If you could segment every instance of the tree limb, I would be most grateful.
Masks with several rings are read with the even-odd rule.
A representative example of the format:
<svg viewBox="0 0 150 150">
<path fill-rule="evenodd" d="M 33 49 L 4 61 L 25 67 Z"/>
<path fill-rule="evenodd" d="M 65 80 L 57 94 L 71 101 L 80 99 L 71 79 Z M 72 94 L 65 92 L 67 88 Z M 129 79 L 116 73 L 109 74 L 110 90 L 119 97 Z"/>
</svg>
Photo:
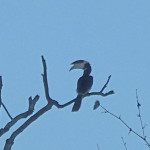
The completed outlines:
<svg viewBox="0 0 150 150">
<path fill-rule="evenodd" d="M 87 93 L 84 97 L 92 96 L 97 95 L 106 96 L 114 94 L 114 91 L 113 90 L 106 93 L 103 93 L 104 90 L 107 86 L 111 77 L 111 74 L 108 78 L 107 82 L 106 83 L 99 92 L 95 92 Z M 75 102 L 76 98 L 62 105 L 60 104 L 55 100 L 53 100 L 53 105 L 54 105 L 58 108 L 63 108 Z"/>
<path fill-rule="evenodd" d="M 127 150 L 126 142 L 125 142 L 123 137 L 121 137 L 125 150 Z"/>
<path fill-rule="evenodd" d="M 48 82 L 47 77 L 47 71 L 46 62 L 43 56 L 42 55 L 43 71 L 44 73 L 42 74 L 44 87 L 46 100 L 47 100 L 47 105 L 39 110 L 39 111 L 32 116 L 20 126 L 17 130 L 13 132 L 9 139 L 7 139 L 5 145 L 4 150 L 11 150 L 11 148 L 14 143 L 15 138 L 23 131 L 33 122 L 45 113 L 52 108 L 53 104 L 54 105 L 58 108 L 63 108 L 71 104 L 76 100 L 74 99 L 62 105 L 60 105 L 57 101 L 52 99 L 49 94 Z M 103 87 L 100 92 L 96 92 L 88 93 L 88 94 L 83 97 L 85 97 L 93 95 L 98 95 L 105 96 L 110 95 L 115 93 L 112 91 L 111 91 L 107 93 L 103 93 L 103 92 L 107 85 L 109 81 L 111 76 L 110 75 L 106 83 Z"/>
<path fill-rule="evenodd" d="M 137 104 L 138 112 L 138 116 L 140 120 L 141 127 L 143 136 L 144 137 L 146 138 L 145 133 L 144 131 L 145 127 L 143 124 L 141 113 L 141 108 L 140 110 L 141 104 L 139 102 L 137 90 L 136 88 L 136 96 Z"/>
<path fill-rule="evenodd" d="M 129 133 L 132 132 L 133 133 L 143 140 L 150 149 L 150 144 L 145 137 L 146 136 L 143 136 L 139 134 L 130 127 L 121 117 L 114 114 L 109 111 L 104 107 L 100 104 L 100 106 L 104 111 L 104 113 L 107 113 L 119 120 L 129 129 Z"/>
<path fill-rule="evenodd" d="M 37 94 L 33 100 L 30 96 L 29 99 L 29 104 L 28 111 L 27 111 L 23 113 L 18 115 L 9 122 L 7 123 L 5 127 L 0 129 L 0 137 L 4 134 L 9 131 L 10 128 L 20 120 L 27 117 L 33 113 L 34 111 L 34 107 L 36 103 L 39 99 L 39 97 Z"/>
</svg>

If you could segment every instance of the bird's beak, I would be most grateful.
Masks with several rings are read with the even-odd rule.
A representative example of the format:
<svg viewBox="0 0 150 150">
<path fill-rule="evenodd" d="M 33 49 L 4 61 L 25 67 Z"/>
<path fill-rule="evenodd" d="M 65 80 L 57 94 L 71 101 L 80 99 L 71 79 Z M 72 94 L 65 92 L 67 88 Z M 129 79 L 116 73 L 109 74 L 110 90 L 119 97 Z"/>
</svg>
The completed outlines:
<svg viewBox="0 0 150 150">
<path fill-rule="evenodd" d="M 69 72 L 70 71 L 74 69 L 80 69 L 75 65 L 74 65 L 70 68 Z"/>
<path fill-rule="evenodd" d="M 74 69 L 83 69 L 83 67 L 84 65 L 77 63 L 75 64 L 71 64 L 74 65 L 70 68 L 69 72 L 70 71 Z"/>
<path fill-rule="evenodd" d="M 75 66 L 72 66 L 69 71 L 73 70 L 74 68 L 73 67 Z"/>
</svg>

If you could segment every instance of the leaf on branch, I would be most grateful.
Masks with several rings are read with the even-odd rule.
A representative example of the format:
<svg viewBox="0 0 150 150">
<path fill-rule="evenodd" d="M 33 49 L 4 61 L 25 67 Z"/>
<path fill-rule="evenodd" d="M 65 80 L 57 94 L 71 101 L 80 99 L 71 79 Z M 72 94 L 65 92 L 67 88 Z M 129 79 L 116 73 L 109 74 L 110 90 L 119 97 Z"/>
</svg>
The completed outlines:
<svg viewBox="0 0 150 150">
<path fill-rule="evenodd" d="M 96 101 L 95 102 L 93 109 L 94 110 L 95 110 L 100 106 L 100 102 L 98 100 Z"/>
</svg>

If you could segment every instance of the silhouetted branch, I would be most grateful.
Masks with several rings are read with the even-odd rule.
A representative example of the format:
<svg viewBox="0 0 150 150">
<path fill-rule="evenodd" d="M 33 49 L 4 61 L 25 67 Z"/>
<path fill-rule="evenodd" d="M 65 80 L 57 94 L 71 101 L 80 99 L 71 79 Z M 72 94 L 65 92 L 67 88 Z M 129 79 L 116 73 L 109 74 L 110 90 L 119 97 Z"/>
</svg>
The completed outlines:
<svg viewBox="0 0 150 150">
<path fill-rule="evenodd" d="M 12 134 L 9 139 L 6 140 L 6 144 L 5 145 L 4 150 L 11 150 L 11 148 L 14 143 L 15 138 L 23 131 L 33 122 L 46 112 L 52 108 L 52 102 L 51 104 L 52 99 L 50 98 L 49 93 L 47 78 L 47 69 L 45 60 L 43 56 L 42 57 L 43 69 L 44 74 L 42 74 L 44 87 L 45 91 L 45 95 L 48 103 L 46 106 L 41 109 L 27 120 L 27 121 L 15 131 Z M 31 102 L 30 100 L 29 102 Z"/>
<path fill-rule="evenodd" d="M 8 116 L 11 120 L 13 119 L 8 111 L 6 107 L 2 101 L 1 94 L 3 84 L 2 83 L 2 76 L 0 76 L 0 108 L 1 106 L 2 105 Z"/>
<path fill-rule="evenodd" d="M 126 143 L 123 138 L 124 137 L 121 137 L 123 144 L 125 148 L 125 150 L 127 150 Z"/>
<path fill-rule="evenodd" d="M 97 149 L 100 150 L 98 143 L 97 145 Z"/>
<path fill-rule="evenodd" d="M 5 133 L 9 131 L 10 128 L 20 120 L 27 117 L 33 113 L 34 111 L 34 107 L 39 98 L 39 97 L 37 94 L 33 100 L 31 99 L 33 98 L 29 97 L 29 104 L 28 111 L 27 111 L 23 113 L 18 115 L 9 122 L 7 123 L 5 127 L 0 129 L 0 137 Z"/>
<path fill-rule="evenodd" d="M 32 123 L 41 116 L 45 113 L 52 108 L 53 104 L 54 105 L 58 108 L 63 108 L 71 104 L 76 100 L 74 99 L 62 105 L 60 105 L 57 101 L 52 99 L 49 94 L 49 91 L 47 77 L 47 71 L 46 62 L 43 56 L 42 55 L 43 71 L 44 73 L 42 74 L 44 87 L 45 92 L 45 96 L 47 101 L 48 102 L 46 106 L 41 109 L 27 120 L 27 121 L 24 122 L 22 126 L 20 126 L 17 130 L 13 132 L 9 139 L 6 140 L 6 144 L 5 145 L 4 150 L 10 150 L 13 144 L 16 137 L 23 131 Z M 106 83 L 103 88 L 102 88 L 100 92 L 95 92 L 89 93 L 86 95 L 84 97 L 92 95 L 99 95 L 106 96 L 112 94 L 114 94 L 114 92 L 112 91 L 109 92 L 104 94 L 103 92 L 107 85 L 109 81 L 111 76 L 110 75 Z M 30 100 L 29 102 L 31 102 Z"/>
<path fill-rule="evenodd" d="M 87 93 L 89 94 L 85 95 L 86 98 L 86 96 L 99 95 L 104 96 L 102 97 L 114 94 L 114 91 L 112 90 L 106 93 L 103 93 L 103 92 L 107 86 L 111 77 L 111 74 L 108 78 L 107 82 L 105 84 L 100 91 L 101 92 L 95 92 Z"/>
<path fill-rule="evenodd" d="M 44 74 L 42 74 L 44 87 L 45 91 L 45 95 L 48 102 L 49 104 L 52 100 L 49 95 L 49 91 L 47 77 L 47 68 L 45 60 L 43 56 L 41 56 L 42 58 L 43 67 L 44 71 Z"/>
<path fill-rule="evenodd" d="M 146 126 L 143 126 L 142 118 L 141 113 L 141 109 L 140 111 L 141 103 L 140 105 L 137 92 L 137 88 L 136 91 L 136 98 L 137 102 L 138 114 L 138 118 L 139 116 L 141 126 L 143 137 L 146 138 L 144 131 L 145 127 Z"/>
<path fill-rule="evenodd" d="M 49 91 L 47 79 L 47 69 L 45 60 L 43 56 L 42 57 L 43 66 L 44 70 L 44 74 L 42 74 L 43 78 L 44 87 L 45 91 L 45 95 L 48 102 L 49 103 L 51 103 L 51 105 L 54 105 L 58 108 L 63 108 L 75 102 L 76 98 L 64 104 L 59 104 L 58 101 L 52 99 L 49 95 Z M 102 88 L 100 91 L 101 92 L 92 92 L 85 95 L 84 97 L 95 95 L 107 96 L 115 93 L 113 92 L 115 91 L 110 91 L 106 93 L 103 93 L 104 90 L 107 86 L 111 77 L 111 74 L 108 78 L 107 82 L 106 83 Z"/>
<path fill-rule="evenodd" d="M 0 106 L 1 108 L 2 100 L 1 96 L 2 86 L 3 86 L 2 83 L 2 76 L 0 76 Z"/>
<path fill-rule="evenodd" d="M 12 120 L 13 119 L 7 109 L 3 102 L 1 100 L 1 105 L 2 105 L 9 118 Z"/>
<path fill-rule="evenodd" d="M 11 148 L 14 143 L 15 138 L 23 131 L 32 123 L 42 115 L 50 109 L 51 109 L 50 105 L 48 103 L 46 106 L 41 109 L 35 114 L 29 118 L 26 122 L 15 131 L 13 132 L 9 139 L 6 140 L 6 144 L 5 145 L 4 150 L 11 150 Z"/>
<path fill-rule="evenodd" d="M 150 144 L 145 137 L 142 136 L 135 131 L 123 120 L 122 120 L 120 116 L 119 117 L 116 115 L 107 110 L 107 109 L 100 104 L 100 106 L 104 111 L 104 113 L 107 113 L 114 117 L 120 121 L 129 129 L 129 133 L 132 132 L 133 133 L 143 140 L 150 149 Z"/>
<path fill-rule="evenodd" d="M 102 88 L 100 91 L 101 92 L 95 92 L 87 93 L 84 97 L 97 95 L 106 96 L 114 94 L 114 91 L 113 90 L 106 93 L 103 93 L 104 90 L 107 86 L 111 77 L 111 74 L 108 78 L 107 82 L 106 83 Z M 60 105 L 57 101 L 53 100 L 53 105 L 54 105 L 58 108 L 63 108 L 75 102 L 76 98 L 62 105 Z"/>
</svg>

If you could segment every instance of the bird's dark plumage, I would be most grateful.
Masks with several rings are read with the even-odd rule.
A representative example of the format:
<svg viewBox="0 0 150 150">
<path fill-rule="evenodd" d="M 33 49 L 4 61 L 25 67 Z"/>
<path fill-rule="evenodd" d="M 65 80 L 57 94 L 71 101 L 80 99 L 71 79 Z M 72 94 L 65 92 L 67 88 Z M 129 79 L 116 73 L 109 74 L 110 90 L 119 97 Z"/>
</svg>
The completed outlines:
<svg viewBox="0 0 150 150">
<path fill-rule="evenodd" d="M 87 94 L 90 90 L 92 86 L 93 82 L 93 77 L 91 76 L 83 76 L 79 78 L 77 85 L 77 92 L 80 96 L 80 94 L 83 95 Z"/>
</svg>

